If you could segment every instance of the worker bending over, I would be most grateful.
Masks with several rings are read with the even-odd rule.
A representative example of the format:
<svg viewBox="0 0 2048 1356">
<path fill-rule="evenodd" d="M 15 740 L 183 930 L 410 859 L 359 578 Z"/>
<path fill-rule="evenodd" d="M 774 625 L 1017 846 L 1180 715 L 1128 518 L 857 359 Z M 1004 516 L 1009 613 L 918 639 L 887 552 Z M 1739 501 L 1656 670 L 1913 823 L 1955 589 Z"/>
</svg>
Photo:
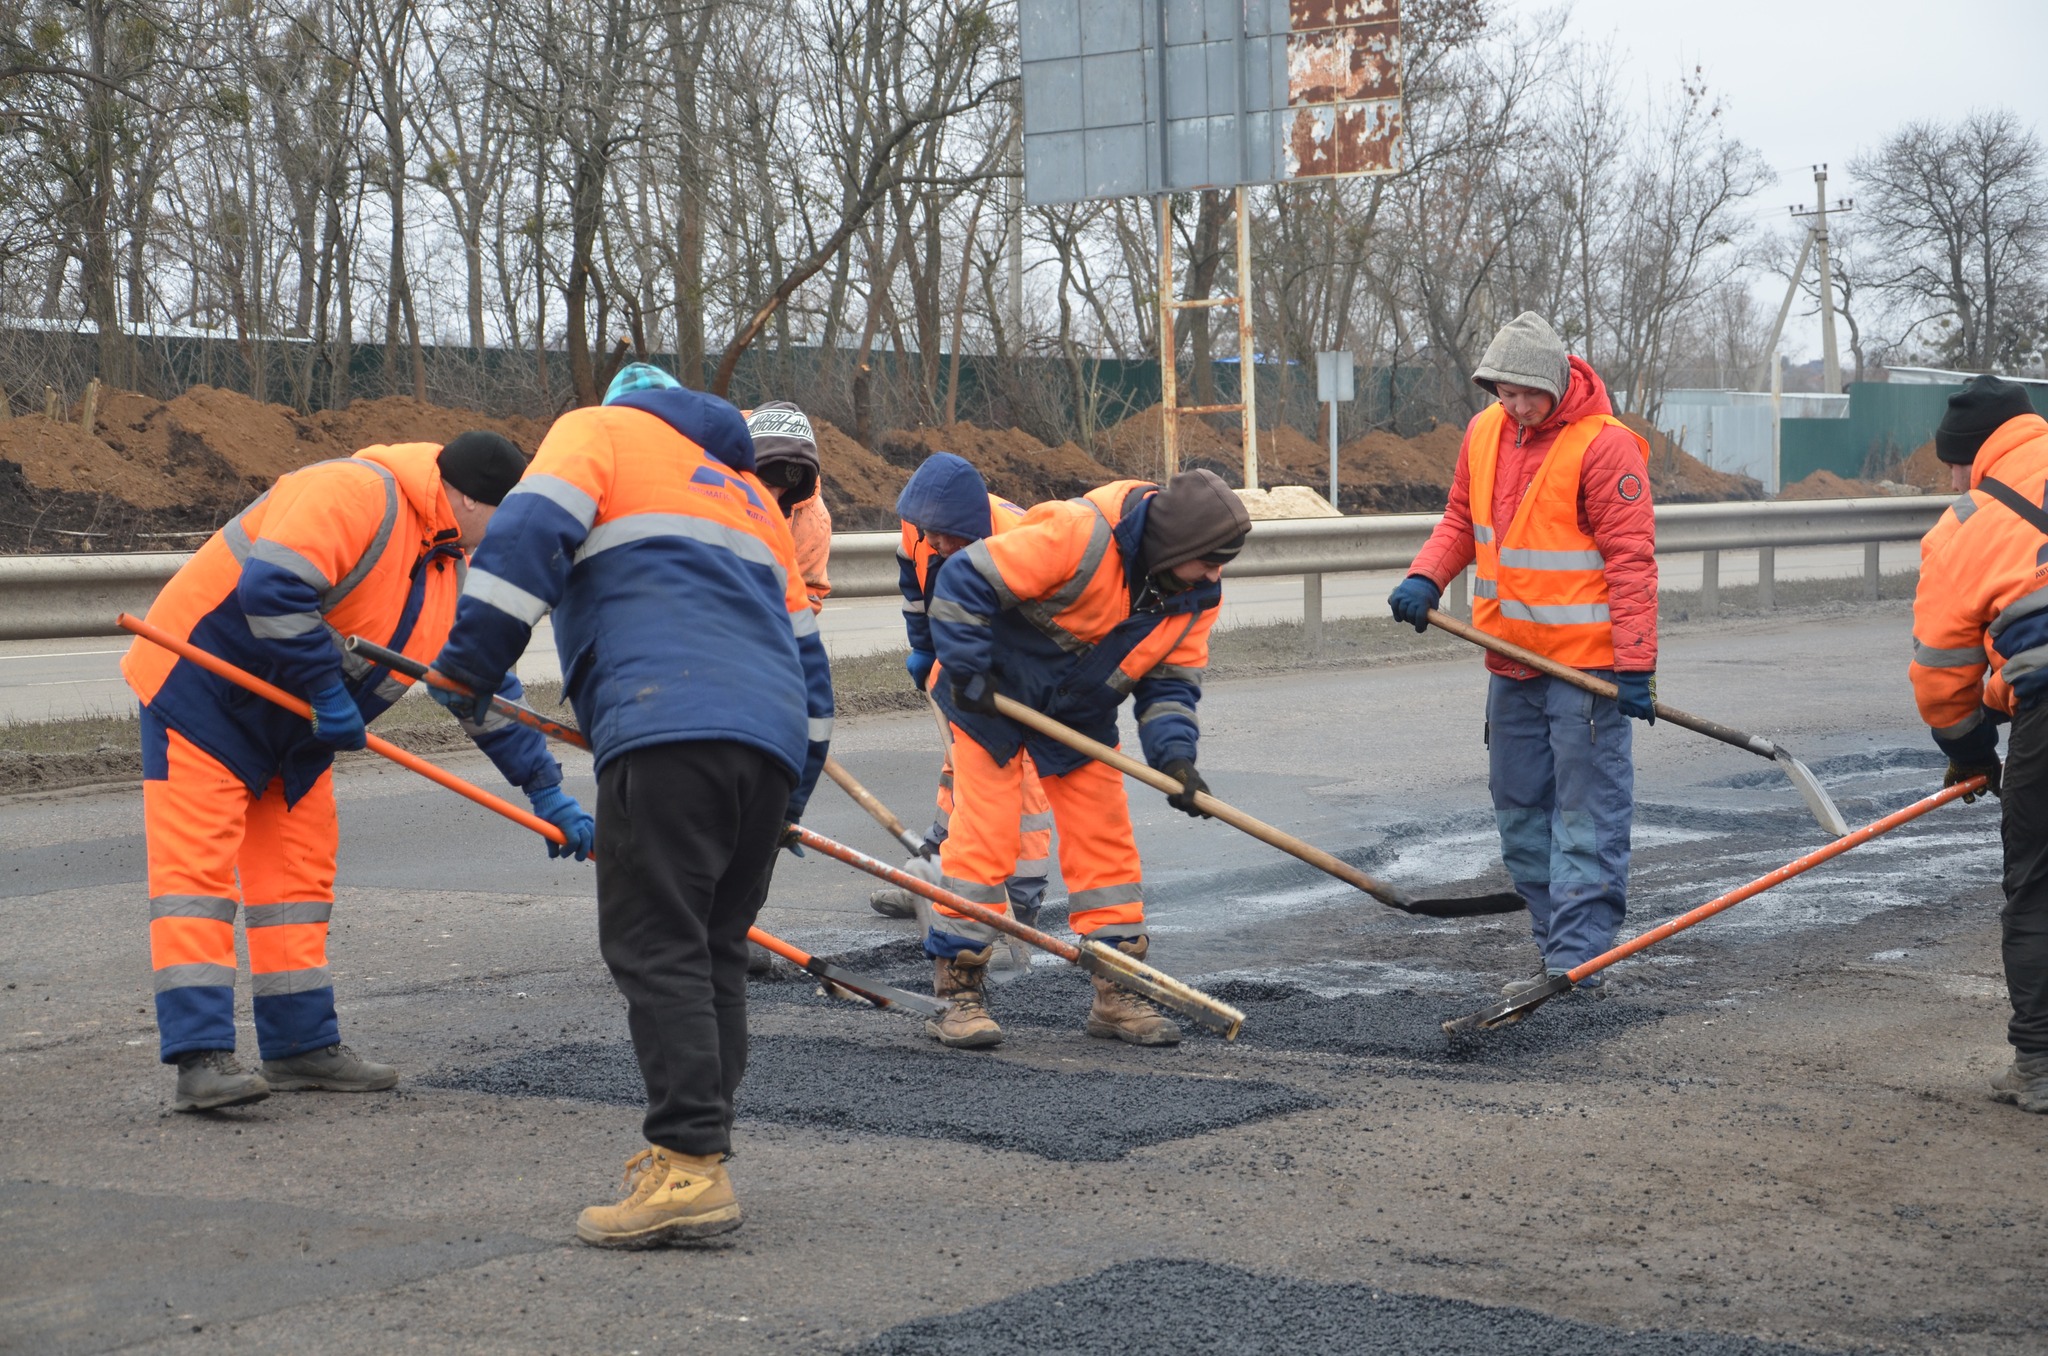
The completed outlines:
<svg viewBox="0 0 2048 1356">
<path fill-rule="evenodd" d="M 1117 710 L 1133 695 L 1146 760 L 1183 784 L 1169 803 L 1195 816 L 1194 794 L 1207 789 L 1196 769 L 1200 679 L 1220 601 L 1222 568 L 1241 548 L 1251 521 L 1239 497 L 1212 472 L 1190 470 L 1164 487 L 1136 480 L 1115 481 L 1075 500 L 1037 505 L 1016 526 L 966 547 L 942 570 L 927 611 L 936 660 L 947 676 L 934 692 L 951 721 L 955 786 L 951 830 L 940 850 L 944 886 L 970 901 L 1004 912 L 1019 857 L 1027 759 L 1035 765 L 1054 817 L 1072 930 L 1141 959 L 1148 951 L 1142 874 L 1121 773 L 999 716 L 993 698 L 1001 692 L 1106 744 L 1118 743 Z M 984 985 L 995 932 L 935 904 L 924 944 L 935 963 L 935 992 L 954 1006 L 926 1030 L 949 1047 L 988 1047 L 1003 1036 L 986 1005 Z M 1143 1001 L 1098 978 L 1086 1022 L 1087 1034 L 1143 1045 L 1173 1045 L 1179 1028 Z"/>
<path fill-rule="evenodd" d="M 2023 386 L 1982 375 L 1952 397 L 1934 439 L 1937 458 L 1950 465 L 1953 486 L 1963 492 L 1923 539 L 1913 627 L 1914 657 L 1909 670 L 1919 712 L 1950 761 L 1945 785 L 1982 774 L 2002 801 L 2003 879 L 2002 952 L 2012 1012 L 2007 1032 L 2016 1060 L 1992 1084 L 1993 1096 L 2029 1112 L 2048 1113 L 2048 422 L 2035 413 Z M 1997 725 L 2012 721 L 2003 768 L 1999 763 Z"/>
<path fill-rule="evenodd" d="M 1510 996 L 1608 950 L 1625 916 L 1633 799 L 1630 717 L 1654 722 L 1658 603 L 1655 528 L 1644 441 L 1614 418 L 1603 382 L 1535 313 L 1526 311 L 1496 333 L 1472 378 L 1497 399 L 1467 425 L 1445 515 L 1389 600 L 1394 616 L 1422 631 L 1446 584 L 1476 561 L 1472 622 L 1478 629 L 1615 683 L 1619 700 L 1602 699 L 1489 652 L 1490 683 L 1485 714 L 1492 796 L 1506 867 L 1528 908 L 1541 966 L 1535 978 L 1512 981 L 1503 991 Z M 1597 992 L 1596 975 L 1577 989 Z"/>
<path fill-rule="evenodd" d="M 145 832 L 151 902 L 150 940 L 162 1060 L 179 1065 L 175 1110 L 202 1111 L 257 1101 L 275 1090 L 375 1091 L 393 1086 L 397 1070 L 359 1057 L 341 1043 L 326 950 L 335 879 L 338 830 L 331 767 L 335 751 L 364 748 L 366 726 L 401 696 L 408 682 L 341 649 L 340 637 L 357 633 L 425 661 L 438 651 L 454 619 L 464 560 L 526 464 L 520 450 L 497 434 L 471 431 L 446 444 L 378 446 L 289 473 L 204 544 L 157 596 L 148 621 L 310 702 L 309 722 L 142 638 L 131 644 L 121 670 L 141 702 Z M 561 826 L 581 856 L 591 845 L 591 818 L 561 789 L 562 771 L 538 734 L 492 715 L 465 727 L 509 781 L 526 791 L 536 813 Z M 246 930 L 261 1073 L 246 1072 L 234 1060 L 235 917 L 239 906 Z M 518 680 L 502 671 L 493 689 L 520 696 Z"/>
<path fill-rule="evenodd" d="M 567 697 L 592 745 L 598 782 L 597 914 L 600 950 L 628 1006 L 628 1025 L 647 1089 L 646 1148 L 627 1161 L 629 1194 L 620 1204 L 583 1210 L 576 1231 L 587 1244 L 642 1248 L 736 1229 L 741 1215 L 722 1159 L 730 1150 L 734 1094 L 745 1071 L 747 934 L 761 908 L 777 846 L 802 811 L 825 759 L 833 717 L 829 669 L 787 524 L 754 471 L 754 450 L 740 411 L 718 398 L 685 389 L 654 367 L 634 363 L 616 378 L 603 406 L 570 411 L 555 423 L 476 554 L 451 637 L 434 666 L 478 690 L 488 690 L 526 646 L 532 626 L 551 609 Z"/>
<path fill-rule="evenodd" d="M 757 475 L 773 495 L 790 527 L 800 571 L 813 612 L 819 612 L 830 589 L 828 566 L 833 526 L 822 492 L 820 462 L 813 427 L 801 409 L 788 401 L 772 401 L 744 413 L 755 450 Z"/>
<path fill-rule="evenodd" d="M 896 503 L 903 529 L 897 555 L 905 625 L 910 648 L 905 665 L 920 694 L 930 690 L 937 664 L 928 613 L 942 564 L 973 543 L 1006 531 L 1024 519 L 1025 509 L 990 493 L 974 465 L 953 453 L 937 452 L 914 471 Z M 1018 755 L 1022 762 L 1020 858 L 1005 886 L 1013 916 L 1028 924 L 1036 923 L 1051 866 L 1052 814 L 1028 751 Z M 954 768 L 949 740 L 938 782 L 935 820 L 926 833 L 923 852 L 905 864 L 905 870 L 937 883 L 937 857 L 949 830 L 954 801 Z M 893 885 L 870 894 L 871 907 L 885 916 L 907 918 L 915 915 L 914 895 Z"/>
</svg>

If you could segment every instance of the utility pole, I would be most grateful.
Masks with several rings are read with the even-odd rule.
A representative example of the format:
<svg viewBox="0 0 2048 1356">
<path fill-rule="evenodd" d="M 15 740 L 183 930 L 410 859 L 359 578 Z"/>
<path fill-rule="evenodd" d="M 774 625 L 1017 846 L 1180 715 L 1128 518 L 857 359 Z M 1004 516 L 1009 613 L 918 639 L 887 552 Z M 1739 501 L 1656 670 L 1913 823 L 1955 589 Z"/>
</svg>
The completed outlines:
<svg viewBox="0 0 2048 1356">
<path fill-rule="evenodd" d="M 1840 394 L 1842 389 L 1829 249 L 1828 216 L 1830 211 L 1845 212 L 1853 209 L 1853 199 L 1838 200 L 1831 209 L 1826 197 L 1827 167 L 1825 163 L 1813 167 L 1816 189 L 1816 207 L 1811 213 L 1793 209 L 1793 216 L 1812 219 L 1810 241 L 1817 255 L 1818 291 L 1822 322 L 1823 369 L 1822 389 L 1825 394 Z M 1796 288 L 1799 276 L 1796 271 L 1791 285 Z"/>
</svg>

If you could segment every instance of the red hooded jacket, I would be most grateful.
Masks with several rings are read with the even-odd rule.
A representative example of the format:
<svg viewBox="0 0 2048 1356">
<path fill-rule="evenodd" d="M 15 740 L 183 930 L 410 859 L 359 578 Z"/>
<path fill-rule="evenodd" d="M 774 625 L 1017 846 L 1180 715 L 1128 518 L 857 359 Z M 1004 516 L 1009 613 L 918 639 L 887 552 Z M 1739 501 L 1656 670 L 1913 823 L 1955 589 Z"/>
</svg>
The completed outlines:
<svg viewBox="0 0 2048 1356">
<path fill-rule="evenodd" d="M 1579 525 L 1595 542 L 1605 560 L 1617 671 L 1651 671 L 1656 667 L 1658 599 L 1653 503 L 1639 446 L 1625 433 L 1609 427 L 1596 437 L 1585 454 L 1580 482 Z M 1567 392 L 1547 419 L 1534 429 L 1524 429 L 1511 419 L 1503 423 L 1495 484 L 1494 523 L 1509 524 L 1546 454 L 1566 425 L 1582 417 L 1613 413 L 1603 381 L 1586 362 L 1573 355 Z M 1423 574 L 1442 588 L 1475 560 L 1470 504 L 1469 424 L 1443 518 L 1411 566 L 1410 573 Z M 1486 665 L 1492 672 L 1520 680 L 1537 676 L 1531 669 L 1488 652 Z"/>
</svg>

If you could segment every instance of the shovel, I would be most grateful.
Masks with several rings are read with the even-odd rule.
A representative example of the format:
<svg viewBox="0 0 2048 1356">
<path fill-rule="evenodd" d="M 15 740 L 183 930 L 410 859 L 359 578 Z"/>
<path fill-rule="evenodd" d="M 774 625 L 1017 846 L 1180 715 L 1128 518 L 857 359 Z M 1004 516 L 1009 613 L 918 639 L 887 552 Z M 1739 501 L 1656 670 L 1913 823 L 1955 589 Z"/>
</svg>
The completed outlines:
<svg viewBox="0 0 2048 1356">
<path fill-rule="evenodd" d="M 1193 801 L 1204 813 L 1288 853 L 1398 910 L 1421 916 L 1441 918 L 1471 917 L 1520 912 L 1527 907 L 1519 895 L 1511 891 L 1470 897 L 1452 897 L 1418 900 L 1396 887 L 1377 880 L 1331 854 L 1251 816 L 1205 792 L 1197 792 Z M 999 693 L 993 697 L 998 711 L 1004 716 L 1169 795 L 1179 795 L 1183 788 L 1178 780 L 1089 737 L 1040 712 Z"/>
<path fill-rule="evenodd" d="M 1658 718 L 1776 762 L 1802 796 L 1819 825 L 1839 838 L 1852 832 L 1848 822 L 1810 769 L 1780 744 L 1659 703 L 1654 706 Z M 1600 697 L 1614 699 L 1618 693 L 1614 685 L 1479 630 L 1433 608 L 1427 613 L 1430 624 L 1479 646 Z"/>
<path fill-rule="evenodd" d="M 1754 896 L 1954 800 L 1986 788 L 1986 779 L 1980 775 L 1956 784 L 1841 837 L 1823 847 L 1634 938 L 1566 972 L 1489 1008 L 1443 1023 L 1444 1032 L 1452 1036 L 1495 1029 L 1520 1022 L 1543 1003 L 1571 990 L 1590 976 Z"/>
<path fill-rule="evenodd" d="M 895 815 L 834 758 L 828 755 L 823 766 L 824 773 L 903 846 L 914 855 L 924 855 L 924 843 L 922 838 L 910 832 L 899 818 Z"/>
<path fill-rule="evenodd" d="M 816 958 L 759 928 L 752 928 L 748 939 L 815 975 L 832 991 L 841 991 L 880 1008 L 901 1008 L 925 1016 L 940 1016 L 949 1006 L 930 997 L 900 990 Z M 311 705 L 215 655 L 124 612 L 117 620 L 118 626 L 302 717 L 311 718 Z M 558 827 L 373 734 L 365 736 L 367 748 L 560 845 L 566 839 Z M 580 747 L 588 747 L 579 732 L 503 698 L 493 697 L 494 706 L 513 718 Z M 416 680 L 426 677 L 427 667 L 395 651 L 352 637 L 345 647 L 362 653 L 377 663 Z M 442 684 L 453 690 L 469 690 L 444 679 Z"/>
</svg>

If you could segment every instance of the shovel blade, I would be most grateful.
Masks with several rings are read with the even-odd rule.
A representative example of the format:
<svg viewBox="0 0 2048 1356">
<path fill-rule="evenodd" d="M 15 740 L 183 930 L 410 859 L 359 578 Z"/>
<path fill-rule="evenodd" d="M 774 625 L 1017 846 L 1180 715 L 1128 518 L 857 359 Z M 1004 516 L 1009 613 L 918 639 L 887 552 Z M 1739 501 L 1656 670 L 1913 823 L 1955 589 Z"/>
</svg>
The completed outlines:
<svg viewBox="0 0 2048 1356">
<path fill-rule="evenodd" d="M 811 965 L 803 967 L 830 987 L 837 989 L 879 1008 L 899 1008 L 918 1015 L 935 1018 L 943 1015 L 950 1005 L 931 996 L 910 992 L 846 970 L 830 962 L 814 958 Z"/>
<path fill-rule="evenodd" d="M 1522 897 L 1513 890 L 1475 896 L 1422 899 L 1405 898 L 1402 902 L 1390 906 L 1412 915 L 1442 919 L 1490 916 L 1524 912 L 1527 906 Z"/>
<path fill-rule="evenodd" d="M 1818 823 L 1837 838 L 1846 837 L 1853 829 L 1815 775 L 1808 767 L 1782 747 L 1775 750 L 1775 760 L 1805 801 Z"/>
<path fill-rule="evenodd" d="M 1143 963 L 1122 952 L 1086 938 L 1079 945 L 1078 965 L 1092 974 L 1182 1014 L 1229 1040 L 1234 1040 L 1244 1021 L 1243 1012 Z"/>
<path fill-rule="evenodd" d="M 1498 1028 L 1519 1023 L 1538 1007 L 1552 998 L 1571 990 L 1575 986 L 1568 975 L 1555 975 L 1544 983 L 1484 1009 L 1443 1023 L 1442 1028 L 1447 1035 L 1454 1037 Z"/>
</svg>

